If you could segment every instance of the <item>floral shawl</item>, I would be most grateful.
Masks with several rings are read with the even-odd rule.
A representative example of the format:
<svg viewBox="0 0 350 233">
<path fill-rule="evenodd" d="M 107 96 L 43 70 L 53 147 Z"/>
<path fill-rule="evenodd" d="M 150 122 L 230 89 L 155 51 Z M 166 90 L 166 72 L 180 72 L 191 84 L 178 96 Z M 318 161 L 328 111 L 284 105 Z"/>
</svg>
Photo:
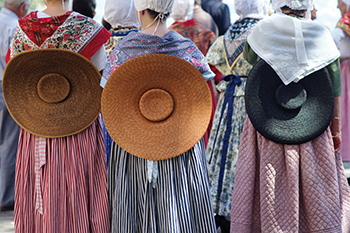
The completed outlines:
<svg viewBox="0 0 350 233">
<path fill-rule="evenodd" d="M 339 21 L 336 26 L 337 27 L 343 30 L 345 34 L 349 37 L 350 37 L 350 13 L 343 15 Z"/>
<path fill-rule="evenodd" d="M 106 66 L 104 70 L 101 85 L 103 87 L 114 70 L 127 61 L 133 58 L 149 54 L 158 54 L 156 53 L 172 55 L 183 59 L 194 65 L 202 74 L 206 80 L 211 80 L 214 76 L 206 60 L 206 59 L 193 42 L 189 39 L 185 38 L 176 32 L 174 31 L 170 31 L 162 37 L 136 32 L 129 33 L 116 47 L 110 55 Z"/>
<path fill-rule="evenodd" d="M 70 11 L 63 15 L 54 17 L 40 18 L 37 17 L 37 11 L 34 11 L 19 20 L 19 26 L 16 31 L 14 38 L 10 46 L 10 57 L 12 57 L 18 53 L 28 50 L 47 48 L 53 48 L 64 49 L 74 51 L 79 53 L 88 59 L 90 59 L 107 40 L 109 38 L 110 34 L 105 28 L 93 20 L 78 13 Z"/>
<path fill-rule="evenodd" d="M 198 21 L 196 19 L 193 19 L 182 22 L 176 22 L 172 24 L 169 28 L 169 30 L 173 30 L 177 32 L 183 36 L 192 40 L 203 54 L 206 55 L 209 48 L 214 42 L 216 40 L 216 36 L 215 35 L 211 30 L 207 28 Z"/>
</svg>

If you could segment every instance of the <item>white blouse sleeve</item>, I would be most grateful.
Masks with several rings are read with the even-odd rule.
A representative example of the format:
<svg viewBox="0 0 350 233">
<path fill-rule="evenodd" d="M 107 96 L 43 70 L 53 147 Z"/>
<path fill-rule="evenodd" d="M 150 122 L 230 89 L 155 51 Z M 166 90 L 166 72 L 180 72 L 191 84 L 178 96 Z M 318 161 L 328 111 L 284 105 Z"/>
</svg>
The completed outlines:
<svg viewBox="0 0 350 233">
<path fill-rule="evenodd" d="M 96 67 L 99 71 L 103 70 L 107 61 L 107 56 L 105 51 L 105 47 L 103 44 L 99 49 L 90 59 L 90 60 Z"/>
</svg>

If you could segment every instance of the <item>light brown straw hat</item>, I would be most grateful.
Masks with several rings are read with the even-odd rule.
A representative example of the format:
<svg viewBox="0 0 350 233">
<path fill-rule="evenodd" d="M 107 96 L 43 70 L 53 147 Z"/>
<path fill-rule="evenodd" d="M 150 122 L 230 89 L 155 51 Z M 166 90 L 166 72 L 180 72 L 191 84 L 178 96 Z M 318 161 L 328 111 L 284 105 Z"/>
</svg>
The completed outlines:
<svg viewBox="0 0 350 233">
<path fill-rule="evenodd" d="M 136 156 L 151 160 L 163 160 L 178 156 L 192 148 L 203 136 L 208 126 L 211 115 L 212 105 L 210 92 L 207 84 L 201 73 L 190 63 L 174 56 L 159 54 L 151 54 L 132 59 L 116 69 L 108 80 L 102 94 L 102 112 L 106 127 L 112 138 L 118 145 L 126 151 Z"/>
<path fill-rule="evenodd" d="M 92 124 L 98 117 L 100 110 L 100 104 L 102 89 L 99 85 L 101 75 L 94 65 L 90 61 L 78 54 L 67 50 L 51 49 L 40 49 L 20 53 L 12 58 L 6 67 L 3 79 L 3 93 L 6 104 L 10 113 L 16 122 L 25 130 L 35 135 L 48 138 L 54 138 L 68 136 L 76 134 L 82 131 Z"/>
</svg>

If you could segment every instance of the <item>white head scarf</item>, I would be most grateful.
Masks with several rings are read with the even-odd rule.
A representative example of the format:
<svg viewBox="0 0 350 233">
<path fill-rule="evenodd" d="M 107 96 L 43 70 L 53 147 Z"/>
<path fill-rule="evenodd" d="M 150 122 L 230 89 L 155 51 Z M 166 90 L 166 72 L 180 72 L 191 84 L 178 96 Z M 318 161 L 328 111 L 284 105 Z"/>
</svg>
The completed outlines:
<svg viewBox="0 0 350 233">
<path fill-rule="evenodd" d="M 350 0 L 342 0 L 342 2 L 349 6 L 350 6 Z"/>
<path fill-rule="evenodd" d="M 142 11 L 143 10 L 149 9 L 162 14 L 166 14 L 171 13 L 174 2 L 174 0 L 134 0 L 135 7 L 138 12 Z"/>
<path fill-rule="evenodd" d="M 260 19 L 265 17 L 269 14 L 268 13 L 269 0 L 235 0 L 235 5 L 236 13 L 242 18 L 253 18 Z"/>
<path fill-rule="evenodd" d="M 191 4 L 189 0 L 175 0 L 174 3 L 171 15 L 170 16 L 176 21 L 183 19 L 185 19 L 189 12 L 191 6 L 190 6 Z"/>
<path fill-rule="evenodd" d="M 312 10 L 313 5 L 312 0 L 272 0 L 272 6 L 274 10 L 280 12 L 280 8 L 284 6 L 286 6 L 293 10 Z"/>
<path fill-rule="evenodd" d="M 110 24 L 112 28 L 123 27 L 134 27 L 139 28 L 140 26 L 137 20 L 135 12 L 134 1 L 132 0 L 106 0 L 105 5 L 104 19 Z"/>
</svg>

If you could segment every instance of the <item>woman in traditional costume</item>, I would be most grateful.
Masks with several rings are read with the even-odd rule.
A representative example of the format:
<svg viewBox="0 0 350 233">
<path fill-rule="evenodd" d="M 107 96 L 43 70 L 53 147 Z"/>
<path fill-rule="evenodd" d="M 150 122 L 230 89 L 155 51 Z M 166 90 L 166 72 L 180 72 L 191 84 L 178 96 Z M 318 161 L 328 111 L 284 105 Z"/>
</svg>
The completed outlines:
<svg viewBox="0 0 350 233">
<path fill-rule="evenodd" d="M 192 40 L 203 54 L 204 56 L 208 53 L 209 48 L 214 42 L 216 38 L 215 34 L 209 29 L 197 20 L 193 18 L 191 14 L 187 13 L 194 7 L 194 2 L 191 3 L 189 0 L 175 0 L 172 14 L 170 16 L 174 18 L 175 22 L 169 27 L 169 30 L 173 30 L 177 32 L 181 35 Z M 216 97 L 218 92 L 214 89 L 215 83 L 219 83 L 221 81 L 222 75 L 215 67 L 211 67 L 211 70 L 216 74 L 215 78 L 207 82 L 212 95 L 212 117 L 208 129 L 204 135 L 204 139 L 205 147 L 207 146 L 215 111 L 217 104 L 217 99 Z"/>
<path fill-rule="evenodd" d="M 115 191 L 112 200 L 112 217 L 111 222 L 112 232 L 177 232 L 189 233 L 194 232 L 216 232 L 212 206 L 209 196 L 209 187 L 203 140 L 201 140 L 188 151 L 170 159 L 153 161 L 138 157 L 129 153 L 113 141 L 110 161 L 115 161 L 115 168 L 109 170 L 115 181 L 109 189 Z M 171 11 L 173 4 L 173 0 L 134 0 L 139 22 L 143 29 L 139 32 L 131 32 L 119 43 L 110 55 L 101 80 L 101 86 L 107 86 L 110 76 L 128 62 L 132 62 L 134 58 L 138 59 L 150 54 L 168 54 L 185 60 L 195 66 L 202 74 L 207 81 L 215 76 L 210 70 L 205 58 L 192 41 L 183 37 L 174 31 L 168 31 L 165 20 Z M 137 75 L 130 78 L 138 82 Z M 139 142 L 134 142 L 136 148 Z M 105 120 L 106 116 L 102 107 Z M 107 130 L 108 125 L 106 120 Z"/>
<path fill-rule="evenodd" d="M 267 16 L 268 8 L 268 2 L 264 0 L 235 0 L 235 6 L 236 12 L 240 15 L 240 19 L 230 26 L 225 35 L 219 37 L 210 48 L 207 57 L 208 63 L 216 67 L 222 74 L 226 76 L 216 87 L 221 94 L 215 114 L 214 121 L 206 152 L 207 156 L 211 194 L 216 222 L 223 232 L 229 232 L 230 224 L 231 200 L 234 184 L 235 173 L 241 134 L 246 116 L 245 103 L 244 99 L 246 79 L 248 74 L 252 67 L 243 57 L 243 49 L 245 41 L 250 32 L 259 20 Z"/>
<path fill-rule="evenodd" d="M 341 132 L 342 145 L 340 149 L 340 153 L 342 157 L 343 161 L 350 162 L 350 121 L 349 117 L 350 112 L 349 101 L 350 93 L 349 95 L 350 81 L 349 82 L 350 74 L 350 16 L 349 12 L 350 2 L 349 0 L 339 0 L 337 7 L 340 9 L 342 17 L 339 21 L 332 33 L 333 38 L 340 52 L 341 71 L 342 83 L 342 95 L 340 96 L 341 108 L 341 115 L 338 120 L 341 122 Z"/>
<path fill-rule="evenodd" d="M 341 83 L 339 61 L 339 53 L 328 30 L 322 25 L 313 21 L 304 19 L 306 10 L 312 9 L 312 0 L 273 0 L 272 4 L 277 13 L 261 21 L 251 30 L 244 47 L 243 56 L 250 64 L 255 64 L 248 76 L 245 93 L 246 109 L 248 116 L 245 122 L 241 138 L 231 208 L 231 233 L 236 232 L 350 232 L 350 193 L 339 152 L 340 144 L 340 105 Z"/>
<path fill-rule="evenodd" d="M 18 148 L 16 170 L 16 182 L 14 222 L 16 232 L 26 232 L 30 233 L 37 232 L 109 232 L 110 227 L 106 179 L 105 156 L 104 144 L 101 124 L 99 117 L 87 128 L 81 132 L 71 136 L 56 138 L 47 138 L 36 136 L 21 128 Z M 30 50 L 54 48 L 72 51 L 80 54 L 91 61 L 100 72 L 103 68 L 107 59 L 103 44 L 109 39 L 110 33 L 92 19 L 72 11 L 66 11 L 63 2 L 59 0 L 45 0 L 46 9 L 42 11 L 34 11 L 19 20 L 19 24 L 8 54 L 8 59 L 22 52 Z"/>
</svg>

